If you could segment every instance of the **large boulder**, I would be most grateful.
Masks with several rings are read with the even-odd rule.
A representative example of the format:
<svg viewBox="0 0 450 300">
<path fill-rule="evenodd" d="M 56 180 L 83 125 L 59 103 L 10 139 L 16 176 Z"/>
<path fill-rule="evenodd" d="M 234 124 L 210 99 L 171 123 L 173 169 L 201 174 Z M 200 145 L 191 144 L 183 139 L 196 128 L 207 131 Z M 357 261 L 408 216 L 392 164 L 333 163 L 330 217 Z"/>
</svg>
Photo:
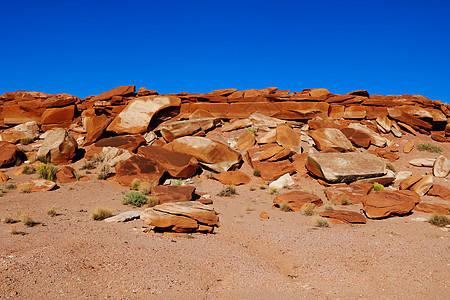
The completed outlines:
<svg viewBox="0 0 450 300">
<path fill-rule="evenodd" d="M 75 111 L 75 105 L 71 105 L 69 106 L 61 107 L 47 108 L 42 115 L 41 119 L 42 125 L 42 130 L 45 131 L 57 127 L 61 127 L 65 128 L 69 127 L 71 122 L 74 117 Z"/>
<path fill-rule="evenodd" d="M 198 162 L 196 158 L 192 156 L 185 154 L 169 150 L 161 147 L 155 146 L 147 146 L 143 147 L 139 147 L 138 154 L 146 158 L 155 160 L 167 170 L 172 177 L 181 178 L 187 178 L 191 177 L 197 173 L 198 167 Z"/>
<path fill-rule="evenodd" d="M 243 150 L 247 150 L 253 147 L 255 143 L 255 134 L 251 131 L 244 131 L 239 137 L 236 144 L 239 149 Z"/>
<path fill-rule="evenodd" d="M 215 227 L 219 227 L 219 218 L 216 212 L 212 208 L 197 201 L 190 201 L 186 202 L 165 203 L 146 210 L 141 213 L 140 218 L 144 220 L 147 225 L 155 227 L 155 231 L 172 231 L 181 233 L 190 232 L 197 232 L 212 233 Z"/>
<path fill-rule="evenodd" d="M 345 128 L 341 129 L 341 131 L 347 138 L 348 140 L 352 142 L 352 144 L 358 147 L 368 148 L 370 146 L 371 138 L 368 134 L 362 131 L 352 128 Z"/>
<path fill-rule="evenodd" d="M 160 111 L 167 108 L 179 108 L 181 102 L 180 98 L 173 96 L 144 96 L 132 100 L 127 106 L 110 124 L 107 129 L 108 131 L 112 131 L 118 134 L 123 134 L 130 133 L 128 134 L 146 133 L 154 115 Z"/>
<path fill-rule="evenodd" d="M 62 128 L 57 128 L 47 133 L 45 138 L 42 143 L 42 144 L 37 153 L 37 157 L 42 161 L 50 161 L 56 164 L 65 164 L 70 161 L 75 157 L 78 147 L 76 140 L 73 137 L 68 131 Z"/>
<path fill-rule="evenodd" d="M 138 179 L 142 182 L 146 182 L 152 186 L 158 185 L 166 170 L 163 166 L 160 165 L 157 161 L 140 156 L 134 155 L 128 159 L 120 162 L 115 166 L 116 174 L 116 178 L 119 183 L 125 186 L 131 186 L 133 180 Z"/>
<path fill-rule="evenodd" d="M 0 167 L 5 167 L 13 165 L 18 161 L 20 161 L 22 154 L 22 153 L 17 146 L 8 142 L 0 141 Z"/>
<path fill-rule="evenodd" d="M 328 148 L 332 148 L 341 151 L 347 151 L 353 148 L 352 144 L 347 138 L 339 129 L 333 128 L 321 128 L 308 133 L 314 141 L 316 145 L 319 150 L 323 150 Z"/>
<path fill-rule="evenodd" d="M 392 191 L 383 190 L 383 191 L 376 192 L 368 195 L 363 201 L 363 209 L 366 215 L 370 218 L 383 218 L 392 216 L 397 215 L 404 215 L 412 211 L 416 204 L 420 203 L 420 196 L 416 192 L 408 190 L 404 190 Z"/>
<path fill-rule="evenodd" d="M 175 139 L 171 144 L 173 151 L 186 154 L 197 158 L 201 164 L 215 171 L 220 172 L 228 171 L 234 167 L 238 166 L 241 161 L 241 155 L 227 146 L 223 144 L 204 137 L 192 137 L 188 136 Z"/>
<path fill-rule="evenodd" d="M 261 178 L 268 181 L 272 181 L 277 179 L 285 174 L 291 174 L 295 172 L 295 169 L 292 163 L 287 159 L 276 161 L 256 161 L 252 164 L 254 169 L 259 171 Z"/>
<path fill-rule="evenodd" d="M 310 154 L 306 159 L 305 165 L 309 172 L 320 178 L 332 183 L 341 182 L 352 182 L 359 179 L 366 178 L 379 177 L 386 174 L 386 167 L 384 162 L 373 154 L 360 152 L 352 152 L 348 153 L 322 153 Z"/>
<path fill-rule="evenodd" d="M 312 203 L 318 206 L 322 206 L 323 202 L 319 197 L 306 192 L 300 191 L 292 191 L 278 196 L 273 199 L 274 206 L 280 207 L 281 204 L 284 203 L 288 204 L 290 209 L 293 211 L 301 211 L 303 205 L 308 203 Z"/>
<path fill-rule="evenodd" d="M 64 166 L 60 168 L 60 169 L 56 174 L 56 178 L 59 183 L 68 183 L 77 181 L 76 173 L 75 169 L 69 166 Z"/>
</svg>

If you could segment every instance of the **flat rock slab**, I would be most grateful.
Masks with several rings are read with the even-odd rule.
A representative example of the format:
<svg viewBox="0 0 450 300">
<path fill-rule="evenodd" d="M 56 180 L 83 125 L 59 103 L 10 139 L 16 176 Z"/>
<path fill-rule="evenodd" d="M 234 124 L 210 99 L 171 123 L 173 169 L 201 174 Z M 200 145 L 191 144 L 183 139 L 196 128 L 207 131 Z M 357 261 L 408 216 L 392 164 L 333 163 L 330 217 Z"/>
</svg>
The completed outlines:
<svg viewBox="0 0 450 300">
<path fill-rule="evenodd" d="M 442 155 L 438 157 L 434 163 L 433 168 L 433 175 L 437 177 L 443 178 L 447 177 L 450 172 L 450 161 L 444 156 Z"/>
<path fill-rule="evenodd" d="M 366 218 L 361 214 L 356 212 L 341 210 L 327 210 L 319 213 L 320 216 L 335 219 L 342 221 L 346 223 L 353 223 L 366 224 Z"/>
<path fill-rule="evenodd" d="M 352 203 L 362 203 L 362 199 L 369 194 L 369 193 L 373 188 L 373 184 L 369 183 L 363 183 L 361 184 L 354 184 L 343 186 L 339 186 L 327 188 L 325 192 L 328 200 L 337 204 L 341 205 L 344 199 L 345 199 Z"/>
<path fill-rule="evenodd" d="M 292 211 L 301 211 L 303 205 L 308 203 L 312 203 L 318 206 L 322 206 L 323 202 L 319 197 L 306 192 L 300 191 L 292 191 L 278 196 L 273 199 L 274 205 L 279 207 L 282 203 L 287 203 Z"/>
<path fill-rule="evenodd" d="M 309 172 L 320 178 L 332 183 L 343 182 L 352 182 L 359 179 L 375 177 L 381 177 L 387 173 L 385 164 L 381 159 L 370 153 L 354 152 L 349 153 L 317 153 L 308 155 L 306 159 L 305 165 Z"/>
<path fill-rule="evenodd" d="M 414 210 L 423 212 L 428 213 L 443 215 L 449 215 L 450 211 L 448 209 L 450 206 L 441 204 L 435 204 L 423 202 L 421 202 L 415 206 Z"/>
<path fill-rule="evenodd" d="M 213 174 L 213 178 L 225 185 L 232 185 L 236 186 L 244 184 L 244 185 L 250 183 L 251 181 L 251 177 L 246 174 L 240 171 L 228 171 L 226 172 L 222 172 L 217 174 Z"/>
<path fill-rule="evenodd" d="M 409 165 L 410 164 L 414 166 L 423 167 L 433 167 L 434 163 L 435 163 L 435 159 L 425 158 L 417 158 L 419 159 L 414 159 L 409 161 Z"/>
<path fill-rule="evenodd" d="M 384 218 L 392 216 L 399 216 L 404 215 L 412 211 L 416 204 L 420 203 L 420 196 L 416 192 L 408 190 L 390 191 L 385 190 L 370 194 L 364 199 L 363 204 L 363 209 L 366 215 L 370 218 Z"/>
<path fill-rule="evenodd" d="M 191 186 L 176 186 L 160 185 L 152 188 L 151 192 L 152 196 L 154 196 L 158 198 L 160 204 L 166 203 L 177 202 L 191 201 L 193 198 L 195 190 L 195 187 Z"/>
<path fill-rule="evenodd" d="M 26 183 L 25 183 L 18 185 L 18 189 L 27 189 L 31 192 L 49 191 L 55 188 L 56 187 L 56 183 L 55 182 L 43 179 L 36 179 Z"/>
<path fill-rule="evenodd" d="M 135 211 L 130 211 L 124 212 L 112 217 L 105 219 L 104 222 L 113 223 L 125 222 L 137 219 L 141 218 L 140 217 L 141 211 L 137 210 Z"/>
<path fill-rule="evenodd" d="M 450 189 L 444 186 L 437 184 L 433 184 L 432 188 L 428 191 L 427 195 L 439 197 L 445 200 L 450 200 Z"/>
<path fill-rule="evenodd" d="M 309 134 L 314 141 L 316 145 L 319 150 L 323 150 L 328 148 L 332 148 L 341 151 L 347 151 L 353 148 L 352 144 L 347 138 L 339 129 L 333 128 L 321 128 L 316 130 L 309 133 Z"/>
</svg>

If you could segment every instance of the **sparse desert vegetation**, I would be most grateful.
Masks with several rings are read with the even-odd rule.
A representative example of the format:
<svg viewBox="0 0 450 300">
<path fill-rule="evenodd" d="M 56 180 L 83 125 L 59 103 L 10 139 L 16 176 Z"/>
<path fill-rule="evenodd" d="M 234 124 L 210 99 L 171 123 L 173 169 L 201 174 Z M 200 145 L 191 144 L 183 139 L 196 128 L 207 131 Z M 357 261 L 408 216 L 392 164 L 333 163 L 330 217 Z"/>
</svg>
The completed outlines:
<svg viewBox="0 0 450 300">
<path fill-rule="evenodd" d="M 96 221 L 100 221 L 110 217 L 114 215 L 113 214 L 112 210 L 106 207 L 96 207 L 92 213 L 91 215 L 92 219 Z"/>
<path fill-rule="evenodd" d="M 425 151 L 433 153 L 440 153 L 442 152 L 442 148 L 439 146 L 428 143 L 421 143 L 416 146 L 417 150 L 421 151 Z"/>
<path fill-rule="evenodd" d="M 137 207 L 141 207 L 143 205 L 147 203 L 147 197 L 139 192 L 131 192 L 124 195 L 122 202 L 125 205 L 132 205 Z"/>
<path fill-rule="evenodd" d="M 236 189 L 234 185 L 227 185 L 220 191 L 219 192 L 217 195 L 221 197 L 230 197 L 237 194 Z"/>
<path fill-rule="evenodd" d="M 51 163 L 41 163 L 37 166 L 36 173 L 38 177 L 38 178 L 42 178 L 47 180 L 54 181 L 56 176 L 56 174 L 59 170 L 59 167 Z"/>
</svg>

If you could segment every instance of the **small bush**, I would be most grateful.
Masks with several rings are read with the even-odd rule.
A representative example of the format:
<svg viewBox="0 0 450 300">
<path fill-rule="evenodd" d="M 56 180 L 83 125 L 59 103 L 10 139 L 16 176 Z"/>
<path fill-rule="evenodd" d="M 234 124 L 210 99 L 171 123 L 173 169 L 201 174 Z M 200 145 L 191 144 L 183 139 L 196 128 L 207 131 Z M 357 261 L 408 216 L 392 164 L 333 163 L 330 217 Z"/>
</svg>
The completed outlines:
<svg viewBox="0 0 450 300">
<path fill-rule="evenodd" d="M 261 190 L 265 190 L 266 188 L 266 186 L 262 185 L 259 187 Z"/>
<path fill-rule="evenodd" d="M 349 199 L 348 195 L 344 193 L 340 195 L 337 198 L 338 203 L 340 203 L 340 204 L 345 206 L 347 205 L 351 205 L 353 204 Z"/>
<path fill-rule="evenodd" d="M 33 143 L 35 139 L 31 137 L 24 137 L 26 138 L 22 138 L 20 141 L 21 144 L 23 145 L 27 145 Z"/>
<path fill-rule="evenodd" d="M 246 131 L 250 131 L 254 133 L 258 132 L 257 131 L 257 129 L 253 127 L 249 127 L 245 128 Z"/>
<path fill-rule="evenodd" d="M 386 167 L 391 170 L 391 171 L 396 172 L 397 169 L 396 168 L 394 164 L 390 162 L 385 162 Z"/>
<path fill-rule="evenodd" d="M 250 204 L 246 204 L 245 207 L 245 211 L 248 212 L 249 212 L 256 210 L 249 205 Z"/>
<path fill-rule="evenodd" d="M 11 224 L 12 223 L 16 223 L 18 221 L 11 213 L 7 212 L 3 214 L 1 218 L 1 223 Z"/>
<path fill-rule="evenodd" d="M 324 206 L 324 210 L 330 210 L 328 211 L 334 210 L 333 204 L 330 202 L 326 202 Z"/>
<path fill-rule="evenodd" d="M 218 196 L 223 197 L 230 197 L 237 194 L 236 189 L 234 185 L 228 185 L 217 194 Z"/>
<path fill-rule="evenodd" d="M 103 153 L 104 152 L 99 152 L 101 153 L 96 153 L 92 156 L 90 160 L 95 163 L 102 163 L 104 161 L 105 157 Z"/>
<path fill-rule="evenodd" d="M 29 174 L 27 175 L 33 174 L 37 171 L 36 170 L 32 165 L 29 165 L 27 164 L 23 166 L 22 170 L 22 174 Z"/>
<path fill-rule="evenodd" d="M 450 224 L 450 217 L 449 217 L 445 215 L 439 215 L 433 214 L 428 221 L 429 221 L 430 224 L 440 227 L 445 227 L 445 226 Z"/>
<path fill-rule="evenodd" d="M 96 168 L 95 164 L 91 161 L 85 160 L 83 164 L 80 169 L 83 170 L 91 170 Z"/>
<path fill-rule="evenodd" d="M 17 188 L 17 185 L 15 183 L 9 182 L 11 183 L 6 183 L 5 186 L 6 189 L 9 190 L 13 190 Z"/>
<path fill-rule="evenodd" d="M 160 202 L 158 198 L 159 197 L 154 196 L 150 196 L 147 201 L 147 206 L 149 207 L 153 207 L 160 204 Z"/>
<path fill-rule="evenodd" d="M 289 203 L 287 202 L 282 202 L 280 205 L 280 210 L 286 212 L 292 211 L 291 210 L 291 208 Z"/>
<path fill-rule="evenodd" d="M 279 194 L 279 190 L 277 188 L 271 187 L 270 186 L 269 193 L 272 195 L 277 195 Z"/>
<path fill-rule="evenodd" d="M 314 226 L 317 227 L 322 228 L 326 228 L 330 227 L 328 220 L 324 218 L 320 217 L 316 217 L 315 219 L 314 217 Z"/>
<path fill-rule="evenodd" d="M 261 170 L 255 169 L 253 171 L 253 175 L 257 177 L 260 177 L 261 176 L 260 171 Z"/>
<path fill-rule="evenodd" d="M 383 185 L 376 182 L 374 184 L 374 191 L 380 191 L 385 189 L 385 187 Z"/>
<path fill-rule="evenodd" d="M 151 194 L 151 188 L 152 188 L 150 184 L 148 182 L 145 182 L 141 183 L 139 190 L 142 194 L 147 195 Z"/>
<path fill-rule="evenodd" d="M 91 215 L 92 219 L 98 221 L 103 220 L 112 216 L 113 216 L 113 214 L 111 210 L 107 208 L 103 207 L 97 207 L 92 213 Z"/>
<path fill-rule="evenodd" d="M 170 185 L 173 186 L 182 186 L 183 184 L 183 179 L 179 178 L 180 179 L 172 179 Z"/>
<path fill-rule="evenodd" d="M 313 203 L 307 203 L 302 206 L 301 211 L 302 214 L 307 216 L 311 216 L 315 214 L 317 210 L 317 206 Z"/>
<path fill-rule="evenodd" d="M 147 203 L 147 199 L 146 196 L 138 192 L 132 192 L 125 194 L 122 201 L 123 204 L 126 205 L 130 204 L 134 206 L 139 207 Z"/>
<path fill-rule="evenodd" d="M 100 180 L 106 180 L 108 178 L 110 170 L 110 166 L 107 164 L 102 164 L 99 169 L 97 177 Z"/>
<path fill-rule="evenodd" d="M 59 170 L 59 168 L 55 165 L 51 163 L 40 163 L 37 168 L 36 171 L 37 176 L 38 174 L 38 178 L 42 178 L 47 180 L 54 181 L 56 176 L 56 174 Z"/>
<path fill-rule="evenodd" d="M 257 188 L 253 185 L 252 184 L 249 188 L 250 191 L 255 191 L 256 189 Z"/>
<path fill-rule="evenodd" d="M 19 218 L 21 222 L 25 225 L 29 227 L 33 227 L 36 223 L 29 214 L 21 214 Z"/>
<path fill-rule="evenodd" d="M 133 180 L 131 184 L 132 185 L 131 189 L 134 190 L 139 190 L 139 189 L 141 185 L 140 180 L 136 178 L 134 179 Z"/>
<path fill-rule="evenodd" d="M 48 215 L 52 217 L 54 217 L 58 215 L 57 208 L 52 206 L 53 207 L 48 207 L 46 212 L 47 214 Z"/>
<path fill-rule="evenodd" d="M 425 151 L 433 153 L 441 153 L 442 151 L 441 147 L 439 146 L 433 145 L 429 143 L 428 144 L 422 143 L 421 143 L 417 145 L 417 149 L 420 151 Z"/>
<path fill-rule="evenodd" d="M 19 191 L 22 193 L 29 193 L 31 192 L 30 188 L 28 184 L 23 184 L 19 185 Z"/>
</svg>

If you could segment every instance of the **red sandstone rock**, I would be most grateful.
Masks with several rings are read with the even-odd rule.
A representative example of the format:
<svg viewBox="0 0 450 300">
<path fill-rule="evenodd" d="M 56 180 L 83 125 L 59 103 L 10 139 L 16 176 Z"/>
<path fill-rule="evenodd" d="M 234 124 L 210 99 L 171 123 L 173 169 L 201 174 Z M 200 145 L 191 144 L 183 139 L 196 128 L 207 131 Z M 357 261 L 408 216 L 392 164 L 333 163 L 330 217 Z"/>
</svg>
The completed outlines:
<svg viewBox="0 0 450 300">
<path fill-rule="evenodd" d="M 77 181 L 77 179 L 75 173 L 75 169 L 69 166 L 63 166 L 56 174 L 56 178 L 59 183 L 68 183 Z"/>
<path fill-rule="evenodd" d="M 21 153 L 21 152 L 17 146 L 8 142 L 0 141 L 0 167 L 4 167 L 13 165 L 18 161 L 20 161 Z"/>
<path fill-rule="evenodd" d="M 388 217 L 396 215 L 404 215 L 410 212 L 420 201 L 420 196 L 416 192 L 407 190 L 391 191 L 384 190 L 370 194 L 364 199 L 363 203 L 363 207 L 364 211 L 369 218 L 381 218 Z"/>
<path fill-rule="evenodd" d="M 326 189 L 325 193 L 328 200 L 335 203 L 339 205 L 343 205 L 343 201 L 345 198 L 348 202 L 355 203 L 361 203 L 365 196 L 367 196 L 373 188 L 373 184 L 367 183 L 363 183 L 361 184 L 353 184 L 349 185 L 341 186 L 330 187 Z M 342 196 L 346 194 L 346 197 Z"/>
<path fill-rule="evenodd" d="M 172 177 L 179 178 L 188 178 L 194 176 L 198 169 L 198 162 L 196 158 L 189 155 L 169 150 L 161 147 L 155 146 L 146 146 L 144 147 L 139 147 L 138 154 L 146 158 L 155 160 L 167 170 Z"/>
<path fill-rule="evenodd" d="M 260 171 L 260 175 L 262 179 L 270 181 L 276 180 L 281 176 L 287 173 L 291 174 L 295 172 L 294 168 L 289 160 L 279 160 L 281 161 L 267 162 L 268 161 L 261 162 L 259 161 L 253 162 L 253 168 Z"/>
<path fill-rule="evenodd" d="M 446 208 L 449 208 L 449 206 L 444 205 L 421 202 L 414 207 L 414 210 L 429 213 L 443 215 L 449 215 L 450 213 L 450 211 Z"/>
<path fill-rule="evenodd" d="M 353 223 L 366 224 L 366 219 L 362 214 L 355 212 L 351 211 L 339 210 L 327 210 L 319 213 L 320 216 L 335 219 L 342 221 L 346 223 Z"/>
<path fill-rule="evenodd" d="M 3 172 L 0 172 L 0 183 L 4 183 L 8 181 L 9 177 L 8 175 Z"/>
<path fill-rule="evenodd" d="M 71 121 L 74 117 L 75 110 L 75 106 L 73 105 L 72 105 L 64 107 L 48 108 L 47 108 L 42 115 L 41 120 L 42 124 L 56 124 L 56 125 L 65 123 L 66 122 Z"/>
<path fill-rule="evenodd" d="M 226 172 L 222 172 L 217 174 L 213 174 L 213 178 L 225 185 L 232 185 L 237 186 L 243 184 L 247 184 L 251 182 L 251 178 L 247 175 L 244 173 L 240 171 L 228 171 Z"/>
<path fill-rule="evenodd" d="M 56 183 L 52 181 L 47 180 L 43 179 L 36 179 L 27 183 L 19 184 L 18 187 L 19 190 L 27 190 L 30 192 L 36 192 L 49 191 L 56 187 Z"/>
<path fill-rule="evenodd" d="M 320 207 L 323 203 L 322 200 L 318 197 L 314 195 L 301 191 L 293 191 L 278 196 L 273 199 L 274 205 L 279 207 L 282 203 L 287 203 L 292 211 L 300 211 L 303 205 L 308 203 L 312 203 Z"/>
<path fill-rule="evenodd" d="M 158 198 L 160 204 L 167 203 L 178 202 L 191 201 L 193 198 L 195 190 L 195 187 L 191 186 L 175 186 L 159 185 L 152 188 L 151 192 L 152 196 L 154 196 Z"/>
<path fill-rule="evenodd" d="M 237 147 L 242 150 L 247 150 L 251 148 L 252 148 L 255 143 L 255 134 L 251 131 L 244 131 L 239 137 L 237 141 Z"/>
<path fill-rule="evenodd" d="M 133 85 L 131 86 L 120 86 L 108 91 L 96 96 L 91 97 L 93 98 L 88 99 L 93 102 L 98 101 L 102 101 L 110 99 L 115 96 L 127 96 L 131 95 L 135 93 L 135 88 L 137 88 Z"/>
<path fill-rule="evenodd" d="M 288 149 L 293 152 L 297 153 L 301 153 L 300 138 L 299 134 L 294 131 L 289 125 L 285 124 L 281 124 L 277 126 L 276 131 L 276 141 L 278 144 L 286 149 Z"/>
<path fill-rule="evenodd" d="M 371 138 L 368 134 L 360 130 L 352 128 L 345 128 L 341 129 L 341 131 L 347 138 L 348 140 L 352 142 L 352 144 L 358 147 L 368 148 L 370 146 Z"/>
<path fill-rule="evenodd" d="M 433 184 L 432 188 L 428 191 L 427 195 L 432 196 L 436 196 L 441 198 L 445 200 L 450 200 L 450 189 L 441 185 L 437 184 Z"/>
<path fill-rule="evenodd" d="M 309 134 L 316 144 L 317 148 L 321 150 L 328 148 L 333 148 L 339 151 L 347 151 L 353 149 L 353 147 L 351 143 L 341 131 L 337 129 L 333 128 L 320 128 L 309 133 Z"/>
<path fill-rule="evenodd" d="M 167 169 L 160 165 L 157 161 L 140 156 L 135 155 L 130 158 L 126 160 L 122 161 L 117 164 L 115 168 L 116 172 L 116 178 L 119 183 L 125 186 L 130 187 L 133 180 L 135 179 L 139 179 L 141 183 L 145 182 L 153 186 L 157 185 Z"/>
</svg>

